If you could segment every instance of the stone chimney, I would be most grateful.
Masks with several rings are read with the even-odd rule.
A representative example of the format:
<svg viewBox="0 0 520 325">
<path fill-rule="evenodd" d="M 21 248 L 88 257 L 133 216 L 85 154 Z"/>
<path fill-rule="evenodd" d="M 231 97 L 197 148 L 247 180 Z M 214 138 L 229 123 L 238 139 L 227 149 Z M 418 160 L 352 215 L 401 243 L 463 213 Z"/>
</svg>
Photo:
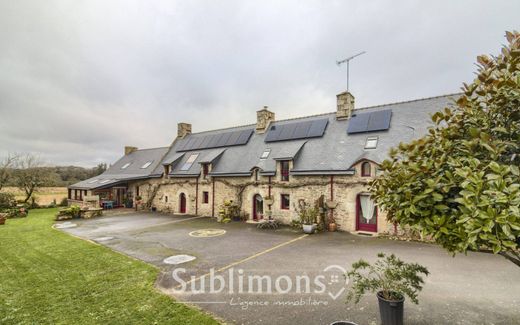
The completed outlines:
<svg viewBox="0 0 520 325">
<path fill-rule="evenodd" d="M 351 116 L 354 109 L 354 97 L 350 92 L 346 91 L 337 95 L 337 107 L 336 118 L 339 120 L 345 119 L 349 119 Z"/>
<path fill-rule="evenodd" d="M 183 138 L 188 135 L 192 133 L 192 125 L 188 123 L 178 123 L 178 133 L 177 137 L 182 139 Z"/>
<path fill-rule="evenodd" d="M 125 146 L 124 149 L 125 155 L 128 155 L 134 152 L 139 149 L 137 147 L 129 146 Z"/>
<path fill-rule="evenodd" d="M 269 111 L 267 106 L 263 106 L 265 107 L 257 112 L 257 122 L 256 129 L 257 133 L 264 133 L 269 126 L 270 123 L 275 121 L 275 113 Z"/>
</svg>

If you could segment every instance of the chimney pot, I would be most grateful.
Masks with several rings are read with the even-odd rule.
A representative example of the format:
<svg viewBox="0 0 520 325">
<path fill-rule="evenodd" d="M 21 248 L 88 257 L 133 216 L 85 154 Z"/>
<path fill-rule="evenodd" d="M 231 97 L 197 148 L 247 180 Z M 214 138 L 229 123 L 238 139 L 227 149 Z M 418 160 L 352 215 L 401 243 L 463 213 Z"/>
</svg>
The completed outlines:
<svg viewBox="0 0 520 325">
<path fill-rule="evenodd" d="M 182 139 L 183 138 L 188 135 L 192 133 L 192 125 L 188 123 L 178 123 L 178 133 L 177 137 Z"/>
<path fill-rule="evenodd" d="M 346 91 L 337 95 L 337 107 L 336 118 L 339 120 L 345 119 L 349 119 L 351 116 L 354 109 L 355 98 L 354 97 L 350 92 Z"/>
</svg>

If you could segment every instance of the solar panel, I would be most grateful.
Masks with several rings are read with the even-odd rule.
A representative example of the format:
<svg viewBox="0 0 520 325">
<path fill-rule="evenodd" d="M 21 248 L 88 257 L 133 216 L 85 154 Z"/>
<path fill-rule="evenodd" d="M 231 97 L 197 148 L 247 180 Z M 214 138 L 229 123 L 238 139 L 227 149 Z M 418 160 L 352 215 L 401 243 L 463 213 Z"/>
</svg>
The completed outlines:
<svg viewBox="0 0 520 325">
<path fill-rule="evenodd" d="M 382 111 L 378 111 L 371 113 L 370 119 L 368 124 L 367 131 L 371 131 L 386 130 L 389 128 L 390 124 L 391 114 L 392 114 L 391 110 L 380 110 Z"/>
<path fill-rule="evenodd" d="M 230 138 L 231 134 L 232 133 L 223 133 L 225 134 L 221 134 L 221 136 L 218 141 L 216 145 L 218 147 L 225 146 L 228 139 Z"/>
<path fill-rule="evenodd" d="M 282 127 L 278 127 L 274 125 L 270 127 L 265 139 L 266 142 L 277 141 L 280 133 L 282 129 Z"/>
<path fill-rule="evenodd" d="M 296 122 L 279 125 L 275 125 L 271 126 L 265 138 L 265 142 L 272 142 L 288 140 L 301 139 L 316 137 L 320 137 L 324 134 L 326 127 L 328 124 L 328 118 L 310 121 Z"/>
<path fill-rule="evenodd" d="M 237 144 L 237 141 L 241 133 L 241 131 L 236 131 L 232 133 L 231 134 L 229 138 L 226 143 L 226 146 L 232 146 Z"/>
<path fill-rule="evenodd" d="M 313 122 L 311 121 L 307 121 L 309 122 L 299 123 L 297 126 L 294 132 L 293 137 L 296 138 L 305 138 L 308 134 L 310 129 Z"/>
<path fill-rule="evenodd" d="M 370 116 L 370 113 L 358 113 L 356 114 L 351 116 L 348 127 L 347 132 L 348 134 L 366 132 Z"/>
<path fill-rule="evenodd" d="M 296 122 L 291 124 L 285 125 L 284 126 L 282 129 L 278 138 L 278 140 L 287 140 L 292 139 L 293 134 L 297 126 Z"/>
<path fill-rule="evenodd" d="M 177 151 L 186 151 L 211 148 L 231 146 L 240 145 L 246 144 L 250 138 L 253 133 L 253 129 L 246 129 L 248 130 L 236 131 L 232 131 L 218 134 L 210 135 L 194 135 L 180 141 L 178 146 Z"/>
<path fill-rule="evenodd" d="M 247 144 L 247 143 L 252 135 L 253 134 L 253 130 L 251 129 L 247 130 L 242 131 L 238 139 L 236 144 L 238 145 L 242 145 Z"/>
<path fill-rule="evenodd" d="M 390 126 L 390 123 L 392 111 L 390 110 L 381 110 L 379 111 L 363 113 L 358 113 L 352 116 L 349 122 L 347 132 L 348 134 L 370 132 L 383 130 L 387 130 Z"/>
<path fill-rule="evenodd" d="M 324 134 L 325 130 L 326 127 L 328 123 L 328 119 L 324 119 L 320 120 L 317 120 L 313 121 L 311 126 L 310 127 L 307 137 L 311 138 L 312 137 L 320 137 Z"/>
</svg>

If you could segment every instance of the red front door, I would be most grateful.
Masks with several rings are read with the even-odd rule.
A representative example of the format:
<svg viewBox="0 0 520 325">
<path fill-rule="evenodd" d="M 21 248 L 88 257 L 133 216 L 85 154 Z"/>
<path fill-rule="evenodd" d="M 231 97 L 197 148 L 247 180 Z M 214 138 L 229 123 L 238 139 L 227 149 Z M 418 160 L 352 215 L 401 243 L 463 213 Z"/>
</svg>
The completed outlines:
<svg viewBox="0 0 520 325">
<path fill-rule="evenodd" d="M 356 229 L 360 231 L 377 232 L 377 214 L 378 216 L 377 208 L 374 203 L 370 198 L 370 194 L 358 194 L 356 201 Z"/>
<path fill-rule="evenodd" d="M 253 220 L 257 221 L 258 220 L 263 218 L 263 198 L 258 194 L 256 194 L 253 198 Z"/>
<path fill-rule="evenodd" d="M 184 193 L 181 193 L 180 196 L 179 201 L 180 201 L 179 205 L 180 207 L 179 212 L 182 213 L 186 213 L 186 198 Z"/>
</svg>

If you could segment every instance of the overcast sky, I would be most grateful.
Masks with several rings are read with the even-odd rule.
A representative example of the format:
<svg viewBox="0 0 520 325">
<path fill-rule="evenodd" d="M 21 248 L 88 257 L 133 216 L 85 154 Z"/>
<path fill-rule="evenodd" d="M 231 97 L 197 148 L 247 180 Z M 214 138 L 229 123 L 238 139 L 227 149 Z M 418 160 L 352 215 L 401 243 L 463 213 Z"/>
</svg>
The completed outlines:
<svg viewBox="0 0 520 325">
<path fill-rule="evenodd" d="M 177 122 L 191 122 L 194 132 L 256 122 L 255 111 L 267 104 L 279 119 L 335 111 L 335 95 L 346 88 L 345 67 L 337 67 L 335 61 L 364 50 L 368 52 L 351 63 L 351 91 L 356 98 L 356 106 L 360 107 L 458 92 L 462 82 L 472 80 L 476 55 L 486 53 L 498 53 L 506 30 L 519 29 L 520 1 L 182 1 L 78 1 L 0 0 L 0 157 L 11 151 L 39 153 L 48 164 L 92 166 L 100 162 L 113 162 L 122 154 L 124 145 L 133 145 L 143 148 L 169 145 L 175 136 Z"/>
</svg>

